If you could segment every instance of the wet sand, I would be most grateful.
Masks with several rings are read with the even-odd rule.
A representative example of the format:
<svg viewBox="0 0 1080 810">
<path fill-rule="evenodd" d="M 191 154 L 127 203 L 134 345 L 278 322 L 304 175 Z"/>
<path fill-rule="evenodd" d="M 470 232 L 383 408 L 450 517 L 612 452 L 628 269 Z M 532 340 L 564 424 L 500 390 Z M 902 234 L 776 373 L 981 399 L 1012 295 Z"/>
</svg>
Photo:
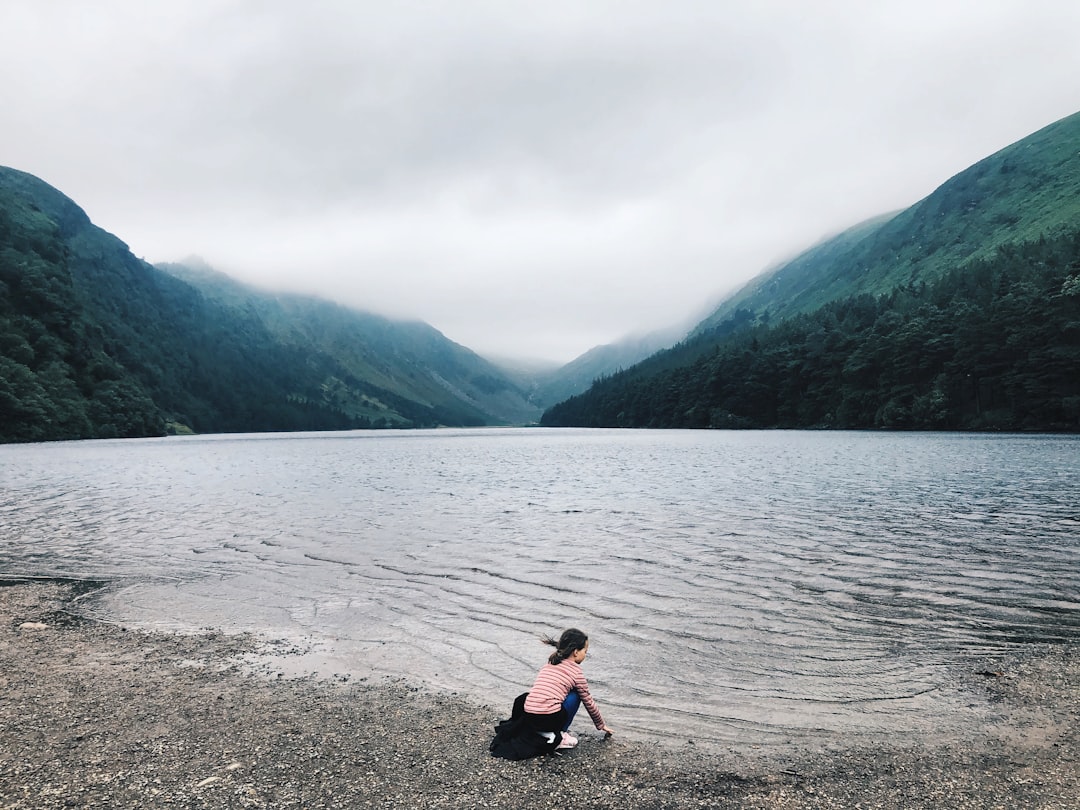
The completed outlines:
<svg viewBox="0 0 1080 810">
<path fill-rule="evenodd" d="M 562 755 L 521 762 L 492 759 L 487 748 L 495 723 L 509 712 L 509 706 L 488 706 L 392 680 L 298 679 L 252 674 L 240 662 L 248 654 L 288 655 L 289 649 L 270 642 L 208 630 L 198 635 L 152 634 L 79 618 L 69 604 L 82 586 L 55 582 L 23 582 L 0 588 L 0 809 L 77 807 L 114 808 L 549 808 L 572 805 L 599 808 L 1080 808 L 1080 652 L 1074 647 L 1031 646 L 1016 654 L 957 673 L 974 700 L 992 707 L 985 727 L 960 739 L 927 738 L 916 743 L 883 740 L 856 748 L 755 749 L 701 751 L 689 741 L 630 742 L 617 736 L 607 741 L 579 719 L 580 746 Z"/>
</svg>

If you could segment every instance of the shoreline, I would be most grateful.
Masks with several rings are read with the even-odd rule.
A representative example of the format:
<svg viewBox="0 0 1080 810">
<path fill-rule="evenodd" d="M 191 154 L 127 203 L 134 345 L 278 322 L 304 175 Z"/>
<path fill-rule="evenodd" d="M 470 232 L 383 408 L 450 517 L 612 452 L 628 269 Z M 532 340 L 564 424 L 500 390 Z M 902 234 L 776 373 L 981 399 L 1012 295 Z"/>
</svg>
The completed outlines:
<svg viewBox="0 0 1080 810">
<path fill-rule="evenodd" d="M 60 807 L 447 808 L 580 806 L 602 808 L 856 808 L 1074 808 L 1080 805 L 1080 651 L 1074 646 L 1034 645 L 994 661 L 982 659 L 986 672 L 969 672 L 973 698 L 993 707 L 985 727 L 962 739 L 926 738 L 898 744 L 885 738 L 838 750 L 755 749 L 749 745 L 720 752 L 614 738 L 606 741 L 585 722 L 579 747 L 560 756 L 511 763 L 490 757 L 487 748 L 495 725 L 510 708 L 492 708 L 386 677 L 345 681 L 259 677 L 243 670 L 242 657 L 269 651 L 267 641 L 210 631 L 191 636 L 144 632 L 80 618 L 69 606 L 90 585 L 49 580 L 21 580 L 0 586 L 0 810 Z"/>
</svg>

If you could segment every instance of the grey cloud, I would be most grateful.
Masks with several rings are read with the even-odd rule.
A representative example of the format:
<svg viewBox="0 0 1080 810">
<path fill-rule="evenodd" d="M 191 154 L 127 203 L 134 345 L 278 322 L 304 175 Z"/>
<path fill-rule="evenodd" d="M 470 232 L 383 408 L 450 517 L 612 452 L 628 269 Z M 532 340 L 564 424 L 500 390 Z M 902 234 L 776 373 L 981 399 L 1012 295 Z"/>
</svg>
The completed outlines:
<svg viewBox="0 0 1080 810">
<path fill-rule="evenodd" d="M 912 203 L 957 170 L 1075 109 L 1080 93 L 1079 7 L 1045 0 L 865 2 L 615 2 L 311 2 L 196 0 L 183 4 L 10 0 L 0 8 L 0 27 L 14 34 L 0 59 L 0 104 L 13 125 L 0 132 L 3 162 L 34 172 L 75 198 L 93 218 L 151 260 L 172 260 L 193 252 L 247 280 L 336 297 L 350 304 L 424 319 L 474 349 L 569 358 L 596 343 L 678 321 L 781 256 L 865 217 Z"/>
</svg>

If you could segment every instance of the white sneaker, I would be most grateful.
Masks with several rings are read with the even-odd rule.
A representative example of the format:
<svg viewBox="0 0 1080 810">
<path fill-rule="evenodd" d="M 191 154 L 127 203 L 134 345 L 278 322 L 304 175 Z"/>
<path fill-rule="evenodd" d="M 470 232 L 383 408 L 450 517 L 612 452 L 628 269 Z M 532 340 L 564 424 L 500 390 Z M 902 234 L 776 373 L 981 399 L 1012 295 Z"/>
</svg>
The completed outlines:
<svg viewBox="0 0 1080 810">
<path fill-rule="evenodd" d="M 561 741 L 557 747 L 557 749 L 567 749 L 576 747 L 578 743 L 578 739 L 566 731 L 562 732 L 562 737 Z"/>
</svg>

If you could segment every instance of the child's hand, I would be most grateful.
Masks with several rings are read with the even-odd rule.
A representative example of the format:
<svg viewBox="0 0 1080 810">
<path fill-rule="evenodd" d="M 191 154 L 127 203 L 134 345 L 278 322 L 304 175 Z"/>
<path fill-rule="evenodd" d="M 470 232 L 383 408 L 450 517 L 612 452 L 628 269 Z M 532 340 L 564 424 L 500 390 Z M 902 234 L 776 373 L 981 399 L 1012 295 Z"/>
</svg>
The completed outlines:
<svg viewBox="0 0 1080 810">
<path fill-rule="evenodd" d="M 599 729 L 605 733 L 605 737 L 610 738 L 614 733 L 612 729 L 605 725 L 604 725 Z"/>
</svg>

